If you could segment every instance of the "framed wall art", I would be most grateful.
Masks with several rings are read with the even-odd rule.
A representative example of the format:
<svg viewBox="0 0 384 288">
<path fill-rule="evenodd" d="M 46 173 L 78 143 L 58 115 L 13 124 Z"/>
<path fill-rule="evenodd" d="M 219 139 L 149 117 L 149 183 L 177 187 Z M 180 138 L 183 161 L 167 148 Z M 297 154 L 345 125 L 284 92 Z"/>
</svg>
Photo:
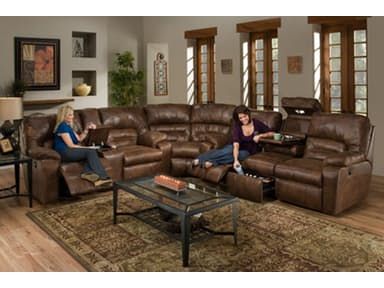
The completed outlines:
<svg viewBox="0 0 384 288">
<path fill-rule="evenodd" d="M 168 43 L 147 43 L 147 69 L 148 73 L 147 82 L 148 92 L 148 96 L 169 96 L 169 68 L 168 47 Z"/>
<path fill-rule="evenodd" d="M 288 73 L 293 74 L 298 74 L 302 73 L 302 70 L 303 60 L 302 56 L 288 56 L 287 60 L 288 64 Z"/>
<path fill-rule="evenodd" d="M 221 70 L 223 74 L 232 74 L 232 59 L 222 59 L 221 62 Z"/>
<path fill-rule="evenodd" d="M 84 38 L 80 37 L 73 37 L 72 40 L 72 56 L 75 57 L 84 57 Z"/>
<path fill-rule="evenodd" d="M 60 39 L 24 38 L 15 37 L 15 80 L 22 80 L 25 84 L 27 90 L 60 90 Z"/>
</svg>

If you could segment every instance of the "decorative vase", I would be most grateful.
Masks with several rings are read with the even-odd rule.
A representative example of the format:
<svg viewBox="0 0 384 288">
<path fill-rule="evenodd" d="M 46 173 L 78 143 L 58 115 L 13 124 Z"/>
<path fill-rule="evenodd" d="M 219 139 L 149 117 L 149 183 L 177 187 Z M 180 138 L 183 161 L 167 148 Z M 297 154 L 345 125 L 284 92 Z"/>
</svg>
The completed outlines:
<svg viewBox="0 0 384 288">
<path fill-rule="evenodd" d="M 91 86 L 86 84 L 87 83 L 84 83 L 80 84 L 74 88 L 75 92 L 78 96 L 87 96 L 91 91 L 92 86 L 91 88 Z"/>
</svg>

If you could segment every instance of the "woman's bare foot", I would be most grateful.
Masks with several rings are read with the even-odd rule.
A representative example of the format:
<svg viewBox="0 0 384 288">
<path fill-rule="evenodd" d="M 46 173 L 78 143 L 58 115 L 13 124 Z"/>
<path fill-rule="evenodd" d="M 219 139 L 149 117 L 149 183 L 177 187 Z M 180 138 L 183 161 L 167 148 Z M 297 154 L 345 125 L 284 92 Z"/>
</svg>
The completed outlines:
<svg viewBox="0 0 384 288">
<path fill-rule="evenodd" d="M 204 164 L 204 168 L 206 168 L 207 169 L 212 167 L 213 165 L 213 163 L 209 161 L 206 161 Z"/>
</svg>

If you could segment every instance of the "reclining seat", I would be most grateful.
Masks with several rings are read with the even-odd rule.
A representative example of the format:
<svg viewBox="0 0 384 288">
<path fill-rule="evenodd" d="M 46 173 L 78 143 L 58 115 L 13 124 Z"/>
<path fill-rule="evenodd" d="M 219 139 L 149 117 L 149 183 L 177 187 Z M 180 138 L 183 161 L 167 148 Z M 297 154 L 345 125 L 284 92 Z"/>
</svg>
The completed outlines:
<svg viewBox="0 0 384 288">
<path fill-rule="evenodd" d="M 84 161 L 78 162 L 61 163 L 59 170 L 59 177 L 63 177 L 63 181 L 59 185 L 67 185 L 70 192 L 73 195 L 83 194 L 96 191 L 103 191 L 111 188 L 101 187 L 96 187 L 91 183 L 81 178 L 80 176 L 84 169 Z M 81 132 L 88 123 L 93 122 L 98 127 L 102 126 L 98 113 L 97 108 L 88 108 L 80 110 L 74 110 L 74 130 L 77 132 Z M 113 168 L 109 160 L 105 158 L 100 158 L 101 162 L 108 175 L 110 175 L 113 180 L 117 180 L 116 179 Z"/>
<path fill-rule="evenodd" d="M 267 177 L 273 176 L 275 163 L 291 158 L 291 156 L 279 153 L 271 152 L 262 152 L 250 156 L 245 159 L 242 164 L 245 169 L 250 170 L 256 174 L 261 175 Z M 257 119 L 265 124 L 269 127 L 274 131 L 279 131 L 281 127 L 282 119 L 281 113 L 272 111 L 263 111 L 251 110 L 251 117 Z"/>
<path fill-rule="evenodd" d="M 163 133 L 148 131 L 145 114 L 142 107 L 134 107 L 116 108 L 103 108 L 99 109 L 102 125 L 111 127 L 107 144 L 116 146 L 117 149 L 103 152 L 103 157 L 107 158 L 114 168 L 121 175 L 116 175 L 116 179 L 129 179 L 157 174 L 165 170 L 167 163 L 162 150 L 158 144 L 167 138 Z"/>
<path fill-rule="evenodd" d="M 304 143 L 310 122 L 313 113 L 321 111 L 321 105 L 318 100 L 310 98 L 298 97 L 283 97 L 281 100 L 282 106 L 287 113 L 287 118 L 283 120 L 283 124 L 279 127 L 274 124 L 276 126 L 270 126 L 275 131 L 279 131 L 284 134 L 295 136 L 303 139 L 303 144 L 298 144 L 286 146 L 281 146 L 266 144 L 262 153 L 257 154 L 250 157 L 246 160 L 245 166 L 256 172 L 260 175 L 268 177 L 274 176 L 274 171 L 276 164 L 295 157 L 302 157 L 305 147 Z"/>
<path fill-rule="evenodd" d="M 235 106 L 227 104 L 201 104 L 192 106 L 191 120 L 192 141 L 205 143 L 211 147 L 208 149 L 215 149 L 220 148 L 230 143 L 232 139 L 232 119 Z M 207 180 L 211 182 L 218 183 L 226 174 L 232 165 L 221 165 L 207 169 L 198 167 L 189 167 L 187 173 L 192 176 Z"/>
<path fill-rule="evenodd" d="M 276 185 L 276 191 L 278 199 L 330 214 L 337 214 L 358 203 L 365 197 L 369 190 L 372 168 L 372 161 L 373 129 L 368 118 L 359 115 L 347 114 L 331 114 L 319 113 L 312 116 L 307 138 L 304 157 L 291 159 L 277 164 L 275 169 Z"/>
</svg>

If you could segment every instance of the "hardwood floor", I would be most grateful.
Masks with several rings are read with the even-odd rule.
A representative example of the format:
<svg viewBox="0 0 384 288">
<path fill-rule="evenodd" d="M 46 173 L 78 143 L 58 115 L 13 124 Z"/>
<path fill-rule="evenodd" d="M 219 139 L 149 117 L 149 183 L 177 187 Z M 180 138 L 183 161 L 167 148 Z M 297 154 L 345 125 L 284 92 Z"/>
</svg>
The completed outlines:
<svg viewBox="0 0 384 288">
<path fill-rule="evenodd" d="M 19 198 L 12 198 L 0 199 L 0 271 L 84 271 L 86 270 L 75 260 L 71 256 L 25 215 L 29 211 L 43 208 L 38 202 L 33 201 L 33 208 L 28 208 L 28 201 L 27 197 L 21 197 Z M 301 210 L 335 222 L 355 227 L 362 230 L 380 235 L 384 237 L 384 204 L 384 177 L 373 176 L 371 190 L 366 200 L 361 205 L 348 211 L 337 217 L 333 217 L 291 205 L 285 204 L 295 209 Z M 0 169 L 0 188 L 9 186 L 14 182 L 13 169 Z M 24 191 L 23 185 L 21 190 Z"/>
</svg>

